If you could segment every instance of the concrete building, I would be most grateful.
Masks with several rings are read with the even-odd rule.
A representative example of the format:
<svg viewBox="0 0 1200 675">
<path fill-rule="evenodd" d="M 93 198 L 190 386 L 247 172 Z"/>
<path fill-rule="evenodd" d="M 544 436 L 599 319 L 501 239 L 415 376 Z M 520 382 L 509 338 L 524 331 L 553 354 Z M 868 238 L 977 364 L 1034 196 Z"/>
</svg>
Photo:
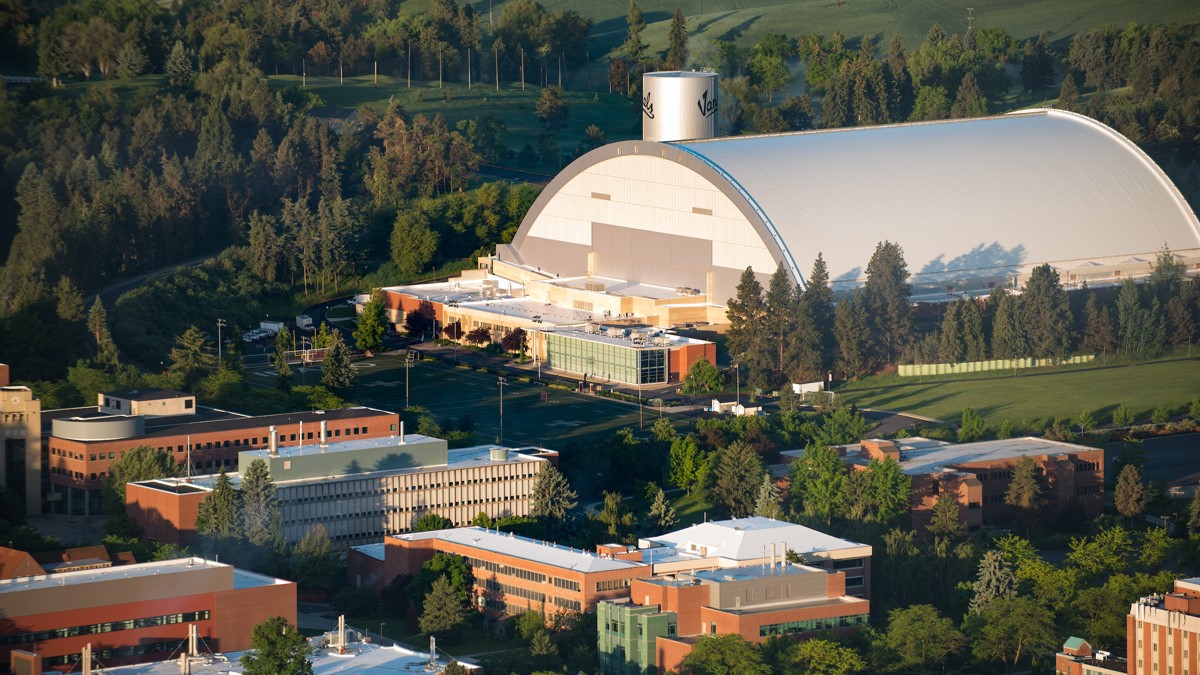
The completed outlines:
<svg viewBox="0 0 1200 675">
<path fill-rule="evenodd" d="M 400 575 L 417 574 L 423 564 L 439 552 L 461 555 L 470 561 L 475 579 L 475 606 L 490 616 L 523 614 L 528 611 L 543 611 L 548 616 L 570 612 L 593 611 L 598 601 L 627 597 L 633 579 L 651 574 L 649 566 L 642 563 L 640 552 L 619 546 L 605 547 L 594 553 L 473 526 L 469 527 L 387 536 L 382 543 L 352 548 L 347 556 L 350 583 L 365 583 L 379 589 Z"/>
<path fill-rule="evenodd" d="M 1000 528 L 1012 527 L 1017 511 L 1003 503 L 1015 466 L 1022 457 L 1030 457 L 1042 472 L 1048 518 L 1057 518 L 1073 500 L 1088 521 L 1100 514 L 1103 508 L 1104 460 L 1102 449 L 1032 437 L 955 444 L 918 437 L 893 440 L 867 439 L 858 444 L 836 447 L 840 456 L 853 470 L 864 470 L 873 459 L 898 461 L 901 471 L 912 478 L 911 510 L 914 528 L 921 532 L 931 519 L 933 505 L 944 495 L 951 495 L 960 505 L 960 520 L 972 531 L 984 525 Z M 789 451 L 782 454 L 796 459 L 803 451 Z"/>
<path fill-rule="evenodd" d="M 1127 658 L 1129 675 L 1195 675 L 1200 672 L 1200 578 L 1176 580 L 1172 592 L 1144 597 L 1133 604 L 1127 617 Z"/>
<path fill-rule="evenodd" d="M 236 487 L 252 460 L 266 461 L 279 502 L 285 541 L 298 542 L 313 524 L 323 523 L 333 541 L 346 545 L 376 542 L 383 536 L 405 532 L 423 515 L 436 514 L 464 526 L 482 512 L 493 518 L 528 515 L 534 482 L 556 452 L 538 448 L 512 449 L 488 445 L 449 450 L 446 441 L 415 434 L 401 436 L 314 444 L 241 451 L 238 455 L 238 472 L 228 475 Z M 126 488 L 127 513 L 144 528 L 144 536 L 155 541 L 187 544 L 195 539 L 195 522 L 201 503 L 214 486 L 217 476 L 212 474 L 188 479 L 164 479 L 131 483 Z"/>
<path fill-rule="evenodd" d="M 653 575 L 674 574 L 705 569 L 721 569 L 759 566 L 785 559 L 788 550 L 795 553 L 802 564 L 834 572 L 845 572 L 845 594 L 870 598 L 870 580 L 871 546 L 834 537 L 801 525 L 760 517 L 748 517 L 721 521 L 709 521 L 659 536 L 638 541 L 643 561 L 652 565 Z"/>
<path fill-rule="evenodd" d="M 399 414 L 364 407 L 258 416 L 247 416 L 197 405 L 194 396 L 178 391 L 155 389 L 99 394 L 98 406 L 44 411 L 39 437 L 45 439 L 47 461 L 45 465 L 53 511 L 73 514 L 99 512 L 100 486 L 112 463 L 128 450 L 144 445 L 171 452 L 180 464 L 190 465 L 189 473 L 212 473 L 222 468 L 233 469 L 240 450 L 265 446 L 271 427 L 276 428 L 279 446 L 296 446 L 320 441 L 322 434 L 331 439 L 387 438 L 399 433 Z"/>
<path fill-rule="evenodd" d="M 200 635 L 214 651 L 239 651 L 250 647 L 253 626 L 272 616 L 282 616 L 294 624 L 296 620 L 296 588 L 293 582 L 269 577 L 198 558 L 183 559 L 0 580 L 0 670 L 7 671 L 12 667 L 13 651 L 25 652 L 25 662 L 39 663 L 43 669 L 74 670 L 81 651 L 89 643 L 96 658 L 108 666 L 163 659 L 179 648 L 187 636 L 188 624 L 196 624 Z"/>
<path fill-rule="evenodd" d="M 1112 656 L 1109 652 L 1093 650 L 1092 646 L 1084 639 L 1076 637 L 1071 637 L 1064 644 L 1062 648 L 1055 656 L 1055 675 L 1126 675 L 1128 671 L 1128 663 L 1126 659 Z"/>
<path fill-rule="evenodd" d="M 775 635 L 796 637 L 821 631 L 849 631 L 868 622 L 869 600 L 846 594 L 846 572 L 785 563 L 781 555 L 777 560 L 760 565 L 713 569 L 633 580 L 628 599 L 600 602 L 597 615 L 598 649 L 603 673 L 607 675 L 628 675 L 676 671 L 697 640 L 706 635 L 737 634 L 756 645 Z"/>
<path fill-rule="evenodd" d="M 650 385 L 681 381 L 695 362 L 703 358 L 715 364 L 715 344 L 664 330 L 655 326 L 706 320 L 707 314 L 661 321 L 659 315 L 676 291 L 610 280 L 550 279 L 522 284 L 479 270 L 466 272 L 450 282 L 381 288 L 390 322 L 403 323 L 406 313 L 418 310 L 422 303 L 429 302 L 438 331 L 457 323 L 464 335 L 480 328 L 488 331 L 491 341 L 498 341 L 517 328 L 525 331 L 528 353 L 546 369 L 594 381 L 605 381 L 633 385 Z"/>
<path fill-rule="evenodd" d="M 48 491 L 43 470 L 46 460 L 41 433 L 41 404 L 28 387 L 9 385 L 9 366 L 0 363 L 0 456 L 0 486 L 24 497 L 23 505 L 27 515 L 42 514 L 43 494 Z"/>
</svg>

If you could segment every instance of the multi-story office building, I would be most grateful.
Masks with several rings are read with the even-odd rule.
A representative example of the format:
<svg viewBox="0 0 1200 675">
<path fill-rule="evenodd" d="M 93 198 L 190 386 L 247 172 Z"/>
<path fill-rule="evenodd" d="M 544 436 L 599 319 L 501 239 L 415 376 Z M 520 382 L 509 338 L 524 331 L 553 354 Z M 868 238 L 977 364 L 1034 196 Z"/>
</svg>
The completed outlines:
<svg viewBox="0 0 1200 675">
<path fill-rule="evenodd" d="M 138 446 L 148 446 L 173 453 L 179 463 L 189 465 L 189 474 L 211 473 L 236 466 L 238 451 L 266 446 L 271 427 L 276 429 L 279 447 L 320 443 L 322 438 L 344 440 L 395 437 L 399 432 L 399 414 L 364 407 L 258 416 L 244 416 L 198 405 L 192 395 L 176 391 L 156 389 L 98 394 L 98 406 L 47 411 L 42 416 L 47 456 L 46 468 L 55 511 L 89 514 L 98 509 L 101 482 L 120 455 Z"/>
<path fill-rule="evenodd" d="M 772 636 L 799 636 L 816 632 L 849 630 L 868 623 L 869 600 L 846 595 L 846 572 L 785 563 L 781 558 L 763 565 L 701 570 L 691 573 L 635 579 L 631 585 L 629 598 L 599 603 L 597 620 L 598 648 L 604 673 L 618 675 L 676 671 L 701 636 L 734 633 L 757 645 Z"/>
<path fill-rule="evenodd" d="M 1200 578 L 1176 580 L 1172 592 L 1144 597 L 1133 604 L 1127 617 L 1127 658 L 1129 675 L 1200 675 Z"/>
<path fill-rule="evenodd" d="M 27 387 L 10 385 L 8 365 L 0 364 L 0 456 L 0 486 L 24 497 L 23 503 L 26 515 L 36 515 L 42 512 L 42 495 L 46 488 L 43 468 L 46 458 L 41 436 L 41 411 L 40 402 Z"/>
<path fill-rule="evenodd" d="M 94 656 L 107 666 L 165 659 L 186 641 L 189 623 L 197 625 L 199 634 L 212 651 L 235 651 L 250 648 L 253 626 L 275 615 L 296 623 L 296 584 L 197 558 L 180 559 L 0 580 L 0 671 L 10 670 L 15 650 L 35 654 L 45 669 L 76 669 L 81 650 L 90 643 Z"/>
<path fill-rule="evenodd" d="M 323 523 L 333 541 L 348 545 L 379 541 L 381 537 L 409 531 L 421 516 L 434 513 L 463 526 L 483 512 L 492 518 L 529 515 L 533 486 L 541 471 L 557 453 L 539 448 L 510 449 L 491 445 L 449 450 L 446 441 L 415 434 L 393 437 L 242 451 L 238 456 L 238 472 L 228 476 L 237 486 L 252 460 L 266 461 L 279 501 L 284 539 L 298 542 L 312 525 Z M 186 544 L 195 539 L 195 521 L 202 501 L 211 491 L 217 477 L 211 474 L 189 479 L 161 479 L 128 484 L 126 491 L 127 513 L 143 527 L 145 537 L 158 541 Z"/>
</svg>

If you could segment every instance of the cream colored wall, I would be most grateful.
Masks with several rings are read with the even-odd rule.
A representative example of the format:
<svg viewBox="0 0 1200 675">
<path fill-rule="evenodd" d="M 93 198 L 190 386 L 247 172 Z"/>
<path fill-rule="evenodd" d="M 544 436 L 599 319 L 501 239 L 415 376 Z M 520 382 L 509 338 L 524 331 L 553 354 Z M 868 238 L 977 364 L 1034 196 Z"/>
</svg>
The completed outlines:
<svg viewBox="0 0 1200 675">
<path fill-rule="evenodd" d="M 677 163 L 657 156 L 641 155 L 623 155 L 603 161 L 585 170 L 561 188 L 530 228 L 528 236 L 591 246 L 592 222 L 639 228 L 646 231 L 696 238 L 713 242 L 712 266 L 741 270 L 749 266 L 757 270 L 775 270 L 776 262 L 756 232 L 734 203 L 704 177 Z M 693 207 L 711 210 L 712 216 L 693 213 Z M 608 200 L 593 198 L 592 192 L 610 195 Z"/>
</svg>

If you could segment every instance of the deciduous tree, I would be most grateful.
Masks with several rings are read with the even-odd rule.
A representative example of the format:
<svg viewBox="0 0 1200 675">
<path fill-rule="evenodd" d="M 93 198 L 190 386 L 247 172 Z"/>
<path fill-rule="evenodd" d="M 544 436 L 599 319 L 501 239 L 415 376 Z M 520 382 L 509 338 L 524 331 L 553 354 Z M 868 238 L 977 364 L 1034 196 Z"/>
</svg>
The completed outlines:
<svg viewBox="0 0 1200 675">
<path fill-rule="evenodd" d="M 1054 614 L 1035 599 L 1022 596 L 996 598 L 980 612 L 981 622 L 972 643 L 972 651 L 975 657 L 983 661 L 1000 661 L 1010 673 L 1022 657 L 1032 654 L 1047 653 L 1056 647 L 1058 639 L 1054 626 Z"/>
<path fill-rule="evenodd" d="M 888 628 L 883 637 L 884 646 L 898 657 L 900 666 L 924 672 L 931 670 L 944 663 L 947 657 L 960 651 L 965 644 L 965 640 L 952 621 L 944 616 L 932 605 L 922 604 L 891 610 L 888 617 Z"/>
<path fill-rule="evenodd" d="M 700 638 L 681 663 L 680 675 L 770 675 L 771 671 L 770 667 L 764 663 L 758 651 L 754 646 L 739 635 L 733 634 L 707 635 Z"/>
<path fill-rule="evenodd" d="M 357 326 L 352 336 L 357 348 L 365 352 L 374 352 L 382 348 L 382 338 L 387 324 L 382 298 L 379 292 L 374 292 L 369 301 L 363 305 L 362 311 L 358 318 Z"/>
</svg>

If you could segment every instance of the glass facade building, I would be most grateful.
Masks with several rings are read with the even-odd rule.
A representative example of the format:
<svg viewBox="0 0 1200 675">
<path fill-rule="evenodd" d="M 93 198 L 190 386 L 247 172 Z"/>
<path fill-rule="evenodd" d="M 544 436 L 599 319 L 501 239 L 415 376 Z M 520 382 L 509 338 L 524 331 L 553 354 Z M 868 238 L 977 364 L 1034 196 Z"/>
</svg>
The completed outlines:
<svg viewBox="0 0 1200 675">
<path fill-rule="evenodd" d="M 631 341 L 628 345 L 597 339 L 590 339 L 562 334 L 546 333 L 546 367 L 581 374 L 594 379 L 601 379 L 634 385 L 667 383 L 668 379 L 668 347 L 634 345 Z"/>
</svg>

